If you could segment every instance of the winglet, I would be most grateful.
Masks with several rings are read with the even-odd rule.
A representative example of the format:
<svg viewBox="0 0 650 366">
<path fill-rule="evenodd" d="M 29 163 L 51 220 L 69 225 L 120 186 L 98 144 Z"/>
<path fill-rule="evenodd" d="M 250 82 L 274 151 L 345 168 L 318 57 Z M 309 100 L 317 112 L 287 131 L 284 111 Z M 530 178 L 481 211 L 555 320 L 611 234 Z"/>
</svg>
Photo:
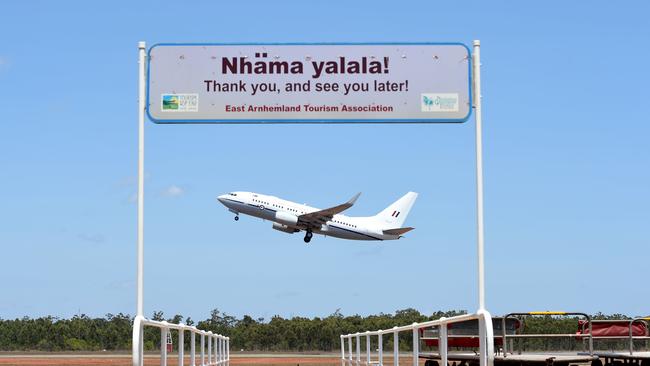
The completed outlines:
<svg viewBox="0 0 650 366">
<path fill-rule="evenodd" d="M 358 193 L 350 199 L 347 203 L 348 204 L 351 206 L 354 204 L 361 194 L 361 192 Z"/>
</svg>

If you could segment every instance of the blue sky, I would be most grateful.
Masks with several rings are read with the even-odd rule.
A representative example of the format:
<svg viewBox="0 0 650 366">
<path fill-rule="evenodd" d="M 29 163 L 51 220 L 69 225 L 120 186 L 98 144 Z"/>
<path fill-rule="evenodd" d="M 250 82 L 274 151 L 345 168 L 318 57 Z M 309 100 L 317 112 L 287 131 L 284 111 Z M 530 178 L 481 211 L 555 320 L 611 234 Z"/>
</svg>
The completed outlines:
<svg viewBox="0 0 650 366">
<path fill-rule="evenodd" d="M 137 42 L 295 42 L 482 41 L 484 125 L 487 307 L 494 315 L 513 311 L 554 309 L 647 315 L 650 205 L 650 124 L 647 116 L 649 75 L 643 63 L 648 57 L 648 2 L 493 1 L 431 2 L 334 1 L 320 2 L 128 2 L 16 1 L 4 3 L 0 18 L 0 186 L 3 192 L 0 213 L 0 317 L 118 313 L 135 312 L 135 277 L 137 130 Z M 412 307 L 424 311 L 476 308 L 474 120 L 460 125 L 284 126 L 146 125 L 146 221 L 145 310 L 205 318 L 213 307 L 234 315 L 325 316 L 340 308 L 344 314 L 370 314 Z M 410 189 L 421 194 L 406 223 L 417 228 L 403 240 L 376 244 L 317 237 L 307 246 L 300 237 L 271 230 L 270 223 L 244 217 L 237 224 L 214 197 L 232 190 L 258 191 L 323 208 L 344 201 L 358 191 L 364 192 L 350 215 L 373 215 Z"/>
</svg>

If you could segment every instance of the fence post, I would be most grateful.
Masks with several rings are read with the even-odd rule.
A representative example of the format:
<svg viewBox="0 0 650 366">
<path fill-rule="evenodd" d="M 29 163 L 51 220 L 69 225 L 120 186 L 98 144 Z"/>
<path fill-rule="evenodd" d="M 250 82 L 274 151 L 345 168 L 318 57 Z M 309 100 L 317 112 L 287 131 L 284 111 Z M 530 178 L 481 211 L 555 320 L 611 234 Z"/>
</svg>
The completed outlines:
<svg viewBox="0 0 650 366">
<path fill-rule="evenodd" d="M 341 354 L 341 359 L 345 359 L 345 339 L 343 335 L 340 335 Z"/>
<path fill-rule="evenodd" d="M 201 333 L 201 339 L 200 343 L 201 353 L 201 366 L 205 366 L 205 334 L 203 333 Z"/>
<path fill-rule="evenodd" d="M 226 337 L 226 360 L 229 361 L 230 361 L 230 346 L 229 337 Z"/>
<path fill-rule="evenodd" d="M 356 333 L 356 362 L 359 363 L 360 363 L 360 337 L 359 333 Z"/>
<path fill-rule="evenodd" d="M 178 330 L 178 366 L 183 366 L 184 356 L 184 331 L 182 328 Z M 183 324 L 180 325 L 183 326 Z"/>
<path fill-rule="evenodd" d="M 219 362 L 222 362 L 226 360 L 226 355 L 225 346 L 226 340 L 222 338 L 224 337 L 219 337 Z"/>
<path fill-rule="evenodd" d="M 418 325 L 417 321 L 412 324 L 413 326 L 413 366 L 418 366 L 419 360 L 419 335 L 417 325 Z M 447 365 L 442 365 L 445 366 Z"/>
<path fill-rule="evenodd" d="M 208 332 L 207 343 L 207 355 L 208 365 L 212 364 L 212 332 L 210 331 Z"/>
<path fill-rule="evenodd" d="M 371 361 L 370 340 L 370 336 L 369 331 L 366 331 L 366 361 L 369 366 Z"/>
<path fill-rule="evenodd" d="M 398 331 L 395 330 L 393 333 L 394 339 L 394 353 L 393 358 L 394 358 L 393 362 L 394 366 L 399 366 L 399 336 Z M 393 328 L 395 329 L 398 327 L 396 326 Z"/>
<path fill-rule="evenodd" d="M 190 366 L 196 366 L 195 360 L 196 362 L 195 345 L 195 340 L 196 342 L 195 335 L 195 330 L 194 326 L 190 331 L 190 343 L 191 341 L 190 348 Z"/>
<path fill-rule="evenodd" d="M 379 331 L 378 338 L 378 364 L 379 366 L 383 366 L 383 339 L 381 331 Z"/>
<path fill-rule="evenodd" d="M 348 357 L 349 361 L 352 361 L 353 354 L 352 349 L 352 338 L 350 334 L 347 339 L 348 339 Z"/>
<path fill-rule="evenodd" d="M 441 365 L 447 365 L 448 355 L 448 332 L 447 325 L 448 324 L 444 323 L 439 326 L 439 351 L 441 359 Z M 439 319 L 444 321 L 445 316 Z"/>
<path fill-rule="evenodd" d="M 161 366 L 166 366 L 167 362 L 167 335 L 168 329 L 166 328 L 161 328 L 161 340 L 160 344 L 161 350 L 160 349 L 161 356 L 161 360 L 160 362 Z"/>
</svg>

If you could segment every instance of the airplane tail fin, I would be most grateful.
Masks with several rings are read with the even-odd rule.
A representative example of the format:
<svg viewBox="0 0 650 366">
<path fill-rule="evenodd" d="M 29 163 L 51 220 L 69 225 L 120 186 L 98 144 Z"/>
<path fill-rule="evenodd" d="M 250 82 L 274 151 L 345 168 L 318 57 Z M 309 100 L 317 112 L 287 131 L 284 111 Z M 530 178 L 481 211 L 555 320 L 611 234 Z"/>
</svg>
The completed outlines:
<svg viewBox="0 0 650 366">
<path fill-rule="evenodd" d="M 382 226 L 392 228 L 400 228 L 406 219 L 418 195 L 416 192 L 409 192 L 375 216 L 375 218 Z"/>
</svg>

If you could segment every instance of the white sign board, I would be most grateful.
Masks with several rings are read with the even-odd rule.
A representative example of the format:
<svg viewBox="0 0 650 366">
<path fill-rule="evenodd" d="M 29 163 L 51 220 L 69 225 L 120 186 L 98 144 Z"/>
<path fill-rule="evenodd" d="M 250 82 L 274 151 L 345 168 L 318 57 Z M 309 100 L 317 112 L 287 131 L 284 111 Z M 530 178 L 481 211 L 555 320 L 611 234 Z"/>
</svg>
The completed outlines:
<svg viewBox="0 0 650 366">
<path fill-rule="evenodd" d="M 158 123 L 409 123 L 465 122 L 471 114 L 470 50 L 463 44 L 392 44 L 157 44 L 149 49 L 147 101 L 147 112 L 150 119 Z"/>
</svg>

